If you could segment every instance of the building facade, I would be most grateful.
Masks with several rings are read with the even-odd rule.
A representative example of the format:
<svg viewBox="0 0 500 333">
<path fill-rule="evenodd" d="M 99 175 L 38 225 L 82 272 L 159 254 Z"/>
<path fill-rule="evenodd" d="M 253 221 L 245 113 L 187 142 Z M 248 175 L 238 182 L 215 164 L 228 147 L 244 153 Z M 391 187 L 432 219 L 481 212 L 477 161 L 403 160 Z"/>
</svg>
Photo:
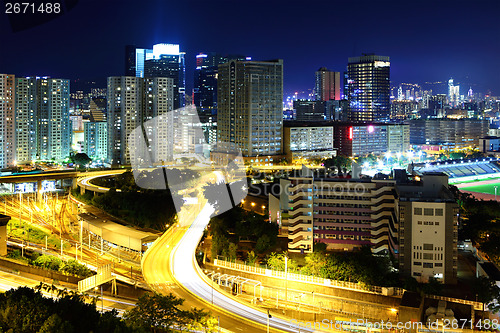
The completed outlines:
<svg viewBox="0 0 500 333">
<path fill-rule="evenodd" d="M 388 56 L 370 55 L 364 55 L 360 57 L 352 57 L 348 59 L 348 85 L 347 98 L 349 101 L 349 121 L 362 122 L 385 121 L 389 119 L 390 115 L 390 60 Z"/>
<path fill-rule="evenodd" d="M 334 250 L 349 251 L 359 249 L 364 246 L 369 246 L 374 253 L 389 252 L 397 255 L 398 249 L 397 228 L 394 211 L 394 181 L 381 181 L 354 179 L 315 179 L 311 176 L 292 177 L 282 182 L 281 207 L 280 213 L 270 215 L 279 215 L 282 226 L 288 230 L 288 250 L 292 252 L 313 252 L 315 242 L 326 243 L 327 249 Z"/>
<path fill-rule="evenodd" d="M 15 156 L 16 151 L 15 128 L 15 96 L 16 92 L 15 85 L 15 76 L 8 74 L 0 74 L 0 168 L 4 168 L 13 166 L 17 163 Z"/>
<path fill-rule="evenodd" d="M 397 170 L 392 179 L 346 179 L 313 177 L 311 171 L 286 179 L 280 179 L 280 197 L 269 195 L 270 220 L 279 224 L 288 235 L 288 252 L 313 252 L 315 243 L 325 243 L 330 250 L 345 251 L 357 250 L 367 245 L 373 253 L 389 253 L 398 260 L 400 272 L 404 275 L 414 277 L 420 282 L 428 282 L 431 277 L 443 283 L 456 283 L 457 271 L 457 244 L 458 208 L 454 197 L 448 188 L 448 177 L 441 173 L 425 173 L 419 177 L 409 178 L 404 170 Z"/>
<path fill-rule="evenodd" d="M 325 102 L 321 101 L 316 101 L 300 99 L 293 102 L 293 106 L 294 110 L 295 120 L 300 121 L 321 121 L 325 120 L 325 106 L 326 108 Z"/>
<path fill-rule="evenodd" d="M 169 44 L 162 43 L 153 45 L 153 49 L 143 49 L 128 45 L 125 50 L 125 60 L 126 58 L 125 71 L 126 75 L 130 76 L 135 69 L 135 77 L 163 77 L 173 79 L 174 91 L 174 101 L 173 108 L 177 109 L 185 106 L 185 52 L 181 52 L 178 44 Z"/>
<path fill-rule="evenodd" d="M 19 164 L 25 164 L 30 162 L 39 158 L 38 151 L 38 123 L 37 100 L 37 91 L 36 78 L 16 78 L 16 107 L 15 111 L 16 115 L 16 131 L 15 135 L 16 145 L 16 159 Z"/>
<path fill-rule="evenodd" d="M 444 173 L 424 174 L 421 181 L 406 185 L 397 185 L 398 198 L 397 202 L 398 210 L 400 247 L 399 256 L 399 267 L 401 272 L 407 276 L 413 277 L 420 282 L 428 282 L 431 277 L 443 283 L 456 283 L 457 271 L 457 258 L 458 218 L 459 212 L 457 203 L 448 188 L 448 178 Z"/>
<path fill-rule="evenodd" d="M 334 134 L 333 136 L 334 127 L 330 124 L 326 124 L 323 122 L 309 123 L 311 122 L 294 122 L 286 121 L 284 123 L 283 138 L 283 149 L 289 163 L 299 158 L 330 157 L 337 154 L 333 144 Z"/>
<path fill-rule="evenodd" d="M 403 152 L 409 150 L 410 146 L 410 135 L 409 126 L 405 124 L 358 123 L 347 123 L 336 123 L 334 133 L 334 147 L 338 149 L 340 154 L 347 156 L 363 156 L 371 153 L 376 155 L 388 152 Z"/>
<path fill-rule="evenodd" d="M 340 76 L 340 72 L 329 71 L 326 67 L 322 67 L 315 72 L 315 99 L 318 101 L 341 100 L 341 91 L 340 87 L 341 85 Z"/>
<path fill-rule="evenodd" d="M 37 154 L 41 160 L 49 160 L 54 159 L 58 160 L 68 158 L 71 146 L 71 127 L 69 119 L 69 80 L 62 79 L 40 78 L 36 78 L 37 94 L 38 131 L 37 132 L 38 150 Z"/>
<path fill-rule="evenodd" d="M 201 53 L 196 56 L 196 66 L 194 76 L 193 103 L 198 109 L 199 118 L 202 124 L 206 142 L 213 145 L 216 141 L 217 135 L 217 90 L 218 66 L 225 63 L 230 59 L 241 60 L 250 60 L 250 58 L 240 55 L 223 55 L 213 52 Z"/>
<path fill-rule="evenodd" d="M 128 138 L 134 129 L 145 124 L 149 120 L 154 120 L 156 126 L 150 126 L 143 129 L 151 142 L 149 147 L 155 154 L 155 161 L 171 161 L 173 152 L 173 119 L 166 119 L 172 115 L 168 112 L 173 110 L 173 94 L 174 90 L 173 79 L 167 78 L 150 78 L 124 77 L 108 77 L 108 95 L 107 100 L 108 104 L 107 121 L 108 144 L 107 161 L 113 165 L 125 165 L 130 164 L 130 151 L 135 147 L 127 147 Z"/>
<path fill-rule="evenodd" d="M 418 119 L 409 121 L 410 129 L 410 144 L 415 145 L 438 145 L 447 150 L 461 149 L 471 147 L 478 147 L 479 143 L 479 139 L 487 135 L 489 130 L 489 125 L 487 120 L 475 119 Z"/>
<path fill-rule="evenodd" d="M 107 122 L 86 122 L 84 125 L 84 145 L 83 150 L 92 160 L 97 161 L 103 161 L 107 160 L 107 149 L 108 145 L 107 126 Z"/>
<path fill-rule="evenodd" d="M 219 66 L 218 81 L 218 108 L 217 133 L 218 141 L 232 143 L 242 150 L 243 156 L 278 155 L 282 153 L 282 140 L 283 112 L 282 108 L 283 94 L 283 60 L 265 61 L 244 61 L 232 60 Z"/>
</svg>

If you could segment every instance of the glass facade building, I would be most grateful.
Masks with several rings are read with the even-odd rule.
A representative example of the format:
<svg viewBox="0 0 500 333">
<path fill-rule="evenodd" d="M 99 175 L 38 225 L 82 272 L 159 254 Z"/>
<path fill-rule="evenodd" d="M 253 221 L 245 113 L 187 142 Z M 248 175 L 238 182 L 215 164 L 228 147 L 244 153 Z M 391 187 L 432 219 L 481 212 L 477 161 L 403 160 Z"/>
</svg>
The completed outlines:
<svg viewBox="0 0 500 333">
<path fill-rule="evenodd" d="M 347 97 L 349 101 L 349 120 L 354 121 L 385 121 L 389 119 L 390 115 L 390 60 L 388 56 L 370 55 L 364 55 L 360 57 L 353 57 L 348 59 L 348 86 Z"/>
</svg>

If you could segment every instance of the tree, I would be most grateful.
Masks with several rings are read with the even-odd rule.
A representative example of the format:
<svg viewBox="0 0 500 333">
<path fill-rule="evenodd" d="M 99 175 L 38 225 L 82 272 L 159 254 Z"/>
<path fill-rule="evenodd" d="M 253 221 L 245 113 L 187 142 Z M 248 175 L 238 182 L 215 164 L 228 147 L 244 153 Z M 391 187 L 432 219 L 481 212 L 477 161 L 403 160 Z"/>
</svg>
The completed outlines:
<svg viewBox="0 0 500 333">
<path fill-rule="evenodd" d="M 266 262 L 269 267 L 274 270 L 284 271 L 285 269 L 285 264 L 286 258 L 288 258 L 288 254 L 285 252 L 279 253 L 273 252 L 268 255 Z M 297 264 L 294 260 L 288 259 L 287 265 L 288 265 L 288 270 L 292 270 L 297 268 Z"/>
<path fill-rule="evenodd" d="M 72 333 L 74 330 L 73 326 L 68 322 L 67 321 L 63 321 L 58 314 L 54 313 L 44 322 L 38 333 Z"/>
<path fill-rule="evenodd" d="M 305 256 L 306 265 L 301 270 L 304 274 L 316 276 L 320 276 L 322 266 L 323 267 L 324 266 L 327 259 L 324 253 L 322 252 L 315 252 L 317 251 L 310 253 Z"/>
<path fill-rule="evenodd" d="M 249 251 L 247 254 L 247 261 L 249 265 L 256 265 L 258 262 L 258 258 L 254 251 Z"/>
<path fill-rule="evenodd" d="M 271 244 L 271 242 L 269 237 L 267 234 L 263 234 L 262 236 L 258 238 L 257 243 L 256 241 L 255 249 L 258 253 L 262 253 L 268 250 Z"/>
<path fill-rule="evenodd" d="M 83 167 L 87 166 L 91 161 L 92 163 L 92 159 L 89 158 L 87 154 L 83 153 L 76 153 L 78 154 L 70 155 L 70 159 L 72 162 L 74 164 L 78 166 Z"/>
<path fill-rule="evenodd" d="M 234 243 L 230 242 L 228 248 L 228 256 L 230 260 L 235 260 L 237 255 L 237 250 L 238 246 Z"/>
<path fill-rule="evenodd" d="M 44 268 L 57 271 L 59 270 L 62 264 L 62 260 L 57 257 L 49 255 L 42 255 L 37 258 L 33 263 L 35 266 Z"/>
<path fill-rule="evenodd" d="M 174 332 L 173 326 L 184 328 L 190 326 L 202 323 L 207 321 L 208 313 L 198 309 L 193 309 L 188 311 L 180 309 L 185 299 L 178 298 L 172 294 L 164 296 L 156 293 L 146 294 L 140 297 L 135 307 L 127 311 L 124 315 L 125 320 L 131 328 L 148 331 L 157 332 Z"/>
</svg>

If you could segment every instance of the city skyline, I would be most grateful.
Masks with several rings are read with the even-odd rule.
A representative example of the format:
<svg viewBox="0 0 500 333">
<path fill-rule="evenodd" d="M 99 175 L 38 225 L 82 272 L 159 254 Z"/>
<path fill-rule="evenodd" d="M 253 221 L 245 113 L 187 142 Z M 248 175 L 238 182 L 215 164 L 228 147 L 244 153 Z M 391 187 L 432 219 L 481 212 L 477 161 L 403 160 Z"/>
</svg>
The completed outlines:
<svg viewBox="0 0 500 333">
<path fill-rule="evenodd" d="M 473 3 L 460 1 L 421 2 L 417 5 L 404 5 L 393 1 L 349 3 L 315 1 L 308 6 L 298 2 L 275 1 L 267 5 L 265 14 L 258 10 L 263 2 L 248 3 L 245 8 L 229 6 L 227 1 L 174 3 L 150 1 L 140 6 L 131 1 L 120 3 L 119 7 L 111 2 L 103 4 L 92 1 L 80 3 L 65 14 L 45 24 L 13 33 L 8 19 L 2 20 L 2 44 L 12 46 L 0 51 L 0 72 L 21 76 L 34 75 L 68 78 L 73 82 L 77 80 L 95 80 L 103 84 L 108 76 L 123 75 L 123 53 L 126 45 L 131 44 L 144 48 L 157 43 L 178 43 L 186 55 L 186 93 L 193 89 L 193 73 L 196 63 L 195 56 L 201 52 L 217 52 L 223 54 L 246 54 L 257 60 L 284 59 L 284 91 L 286 96 L 294 91 L 307 91 L 314 87 L 314 72 L 322 67 L 341 72 L 345 71 L 348 57 L 369 53 L 383 54 L 391 57 L 391 85 L 407 82 L 421 83 L 440 81 L 444 83 L 452 77 L 467 90 L 471 85 L 474 91 L 498 95 L 500 91 L 500 69 L 490 65 L 496 63 L 495 54 L 500 51 L 500 46 L 493 43 L 498 35 L 498 29 L 494 24 L 494 9 L 500 6 L 497 2 L 485 0 Z M 60 44 L 60 38 L 40 38 L 55 29 L 66 42 Z M 82 21 L 89 15 L 94 17 L 96 24 L 88 25 Z M 164 12 L 176 14 L 165 20 Z M 42 49 L 48 52 L 35 52 Z"/>
</svg>

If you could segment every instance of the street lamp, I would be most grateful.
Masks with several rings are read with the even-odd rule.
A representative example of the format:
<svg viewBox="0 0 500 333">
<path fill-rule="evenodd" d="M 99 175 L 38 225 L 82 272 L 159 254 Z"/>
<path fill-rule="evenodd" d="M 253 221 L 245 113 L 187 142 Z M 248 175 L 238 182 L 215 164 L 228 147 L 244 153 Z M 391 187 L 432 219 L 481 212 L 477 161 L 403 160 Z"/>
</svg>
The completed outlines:
<svg viewBox="0 0 500 333">
<path fill-rule="evenodd" d="M 497 199 L 497 190 L 498 186 L 494 186 L 495 192 L 495 202 Z"/>
</svg>

